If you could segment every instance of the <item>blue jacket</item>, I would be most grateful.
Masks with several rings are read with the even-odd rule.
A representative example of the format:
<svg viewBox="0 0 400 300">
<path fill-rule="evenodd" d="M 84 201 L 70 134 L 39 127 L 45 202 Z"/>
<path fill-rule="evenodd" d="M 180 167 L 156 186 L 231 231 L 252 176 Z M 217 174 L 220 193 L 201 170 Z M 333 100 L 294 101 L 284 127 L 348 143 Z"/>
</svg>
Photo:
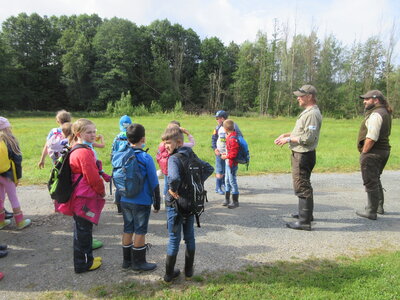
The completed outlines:
<svg viewBox="0 0 400 300">
<path fill-rule="evenodd" d="M 158 178 L 156 172 L 156 168 L 153 159 L 149 154 L 144 151 L 136 151 L 136 157 L 140 163 L 139 165 L 141 169 L 143 175 L 146 173 L 143 190 L 135 198 L 131 198 L 121 197 L 121 201 L 135 204 L 148 205 L 154 205 L 155 210 L 160 210 L 160 194 Z"/>
<path fill-rule="evenodd" d="M 181 179 L 184 173 L 183 166 L 179 158 L 173 154 L 180 153 L 188 157 L 192 151 L 193 152 L 192 148 L 186 147 L 180 147 L 170 156 L 168 160 L 168 174 L 167 178 L 168 184 L 168 188 L 172 190 L 173 192 L 177 192 L 179 188 L 181 183 Z M 203 182 L 213 173 L 214 169 L 209 163 L 202 161 L 204 169 L 203 176 Z M 169 202 L 173 200 L 172 196 L 168 192 L 165 200 Z"/>
</svg>

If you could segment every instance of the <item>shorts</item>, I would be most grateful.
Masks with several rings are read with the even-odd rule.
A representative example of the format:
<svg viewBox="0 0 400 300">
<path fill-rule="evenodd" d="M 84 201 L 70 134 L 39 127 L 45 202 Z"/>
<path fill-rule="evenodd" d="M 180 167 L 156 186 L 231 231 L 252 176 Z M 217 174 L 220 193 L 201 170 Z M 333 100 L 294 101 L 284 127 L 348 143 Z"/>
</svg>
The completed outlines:
<svg viewBox="0 0 400 300">
<path fill-rule="evenodd" d="M 217 174 L 221 174 L 224 175 L 225 173 L 225 160 L 221 159 L 221 156 L 217 156 L 216 154 L 216 161 L 215 165 L 216 165 L 215 169 L 215 173 Z"/>
<path fill-rule="evenodd" d="M 143 235 L 147 234 L 150 213 L 151 209 L 151 205 L 147 205 L 135 204 L 123 201 L 121 201 L 121 205 L 122 213 L 124 221 L 124 233 L 133 233 Z"/>
</svg>

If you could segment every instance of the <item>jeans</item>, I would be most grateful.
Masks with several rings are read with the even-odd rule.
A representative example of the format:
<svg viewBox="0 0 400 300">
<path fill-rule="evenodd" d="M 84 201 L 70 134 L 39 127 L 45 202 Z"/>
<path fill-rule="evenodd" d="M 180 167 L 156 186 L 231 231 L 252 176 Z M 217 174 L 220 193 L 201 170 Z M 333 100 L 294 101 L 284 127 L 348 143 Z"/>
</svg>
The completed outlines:
<svg viewBox="0 0 400 300">
<path fill-rule="evenodd" d="M 168 229 L 169 239 L 167 247 L 167 255 L 174 256 L 178 254 L 182 231 L 183 229 L 184 242 L 185 240 L 187 250 L 194 251 L 195 249 L 194 223 L 194 215 L 189 216 L 184 222 L 183 218 L 177 212 L 174 207 L 166 206 L 167 214 L 167 225 Z M 177 228 L 176 232 L 174 232 L 174 224 Z"/>
<path fill-rule="evenodd" d="M 139 235 L 143 235 L 147 234 L 150 213 L 151 211 L 151 205 L 143 205 L 137 204 L 121 201 L 121 205 L 124 223 L 124 233 L 134 233 Z"/>
<path fill-rule="evenodd" d="M 75 224 L 74 229 L 73 243 L 74 253 L 74 266 L 75 272 L 82 272 L 87 271 L 91 267 L 93 263 L 92 238 L 92 232 L 93 224 L 89 221 L 83 218 L 74 215 Z"/>
<path fill-rule="evenodd" d="M 225 160 L 221 159 L 221 156 L 217 155 L 216 156 L 216 161 L 215 166 L 216 164 L 215 170 L 216 174 L 220 174 L 223 175 L 225 174 L 225 170 L 226 166 Z"/>
<path fill-rule="evenodd" d="M 237 173 L 238 167 L 237 165 L 235 166 L 230 167 L 229 165 L 229 161 L 226 162 L 225 177 L 225 192 L 229 192 L 232 194 L 239 194 L 238 186 L 237 181 Z"/>
</svg>

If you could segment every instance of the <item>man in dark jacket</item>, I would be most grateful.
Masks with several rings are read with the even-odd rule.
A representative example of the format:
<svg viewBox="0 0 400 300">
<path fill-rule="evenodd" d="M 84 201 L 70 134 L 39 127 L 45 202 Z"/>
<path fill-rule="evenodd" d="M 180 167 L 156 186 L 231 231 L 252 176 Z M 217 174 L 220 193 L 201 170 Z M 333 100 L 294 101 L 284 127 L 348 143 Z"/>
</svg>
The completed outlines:
<svg viewBox="0 0 400 300">
<path fill-rule="evenodd" d="M 357 211 L 356 215 L 373 220 L 377 220 L 377 213 L 383 215 L 384 211 L 383 207 L 384 199 L 383 189 L 381 184 L 380 177 L 390 155 L 390 149 L 389 138 L 391 131 L 391 124 L 392 120 L 391 116 L 392 110 L 382 93 L 378 90 L 372 90 L 359 97 L 363 100 L 365 108 L 365 118 L 362 123 L 359 131 L 357 147 L 360 153 L 360 163 L 363 182 L 368 196 L 368 202 L 364 211 Z"/>
</svg>

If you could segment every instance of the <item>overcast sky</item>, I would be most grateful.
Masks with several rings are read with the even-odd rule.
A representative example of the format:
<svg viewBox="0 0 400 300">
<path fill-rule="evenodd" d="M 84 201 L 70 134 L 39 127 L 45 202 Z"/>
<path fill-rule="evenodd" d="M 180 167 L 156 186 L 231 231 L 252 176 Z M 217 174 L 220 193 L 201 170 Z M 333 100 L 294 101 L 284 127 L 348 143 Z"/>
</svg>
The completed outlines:
<svg viewBox="0 0 400 300">
<path fill-rule="evenodd" d="M 95 13 L 104 18 L 120 17 L 130 20 L 138 25 L 147 25 L 157 19 L 168 19 L 173 23 L 179 23 L 185 28 L 191 28 L 202 38 L 216 36 L 226 44 L 233 40 L 239 44 L 246 40 L 254 41 L 259 30 L 266 32 L 269 36 L 272 32 L 274 18 L 284 23 L 288 23 L 292 34 L 296 26 L 296 32 L 308 34 L 312 27 L 317 28 L 320 39 L 332 33 L 336 38 L 346 44 L 351 44 L 354 40 L 363 41 L 367 38 L 374 35 L 380 35 L 383 40 L 387 40 L 394 20 L 400 20 L 400 0 L 254 0 L 131 0 L 0 0 L 0 23 L 11 16 L 15 16 L 22 12 L 29 14 L 35 12 L 42 16 L 81 14 L 85 13 L 90 14 Z M 397 32 L 400 33 L 400 21 L 397 21 Z"/>
</svg>

